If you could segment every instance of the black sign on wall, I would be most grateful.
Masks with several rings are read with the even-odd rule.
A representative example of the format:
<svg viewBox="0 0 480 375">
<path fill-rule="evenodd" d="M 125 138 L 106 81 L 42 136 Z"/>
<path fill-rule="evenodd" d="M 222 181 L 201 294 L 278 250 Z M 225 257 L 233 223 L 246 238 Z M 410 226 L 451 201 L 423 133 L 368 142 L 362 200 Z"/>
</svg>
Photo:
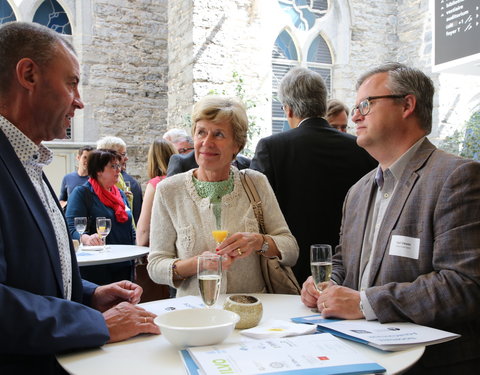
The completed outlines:
<svg viewBox="0 0 480 375">
<path fill-rule="evenodd" d="M 444 63 L 464 57 L 480 53 L 480 0 L 435 0 L 435 40 L 434 65 L 438 65 Z"/>
</svg>

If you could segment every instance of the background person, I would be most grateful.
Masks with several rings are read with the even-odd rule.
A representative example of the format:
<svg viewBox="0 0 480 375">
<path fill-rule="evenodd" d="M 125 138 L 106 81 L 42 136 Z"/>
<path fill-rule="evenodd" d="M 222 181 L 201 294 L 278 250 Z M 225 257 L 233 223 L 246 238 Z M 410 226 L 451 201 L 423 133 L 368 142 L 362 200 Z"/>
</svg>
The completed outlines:
<svg viewBox="0 0 480 375">
<path fill-rule="evenodd" d="M 150 180 L 148 181 L 143 202 L 141 215 L 137 227 L 136 241 L 139 246 L 149 246 L 150 226 L 151 216 L 153 201 L 157 184 L 165 178 L 168 164 L 171 156 L 178 153 L 178 151 L 172 143 L 164 139 L 157 139 L 152 144 L 149 149 L 147 160 L 147 169 Z"/>
<path fill-rule="evenodd" d="M 132 215 L 124 192 L 116 187 L 121 167 L 121 157 L 114 150 L 94 150 L 89 156 L 88 163 L 89 179 L 85 185 L 75 188 L 70 198 L 66 213 L 67 222 L 71 236 L 85 245 L 90 246 L 102 245 L 103 241 L 96 232 L 96 217 L 110 218 L 112 224 L 110 233 L 106 238 L 106 244 L 118 244 L 135 245 L 135 230 L 133 226 Z M 84 266 L 79 269 L 83 278 L 102 285 L 121 280 L 133 280 L 133 261 L 126 261 L 106 265 Z M 88 221 L 87 232 L 81 235 L 75 230 L 74 217 L 87 217 Z"/>
<path fill-rule="evenodd" d="M 200 254 L 213 251 L 217 246 L 210 232 L 216 229 L 216 217 L 221 218 L 222 228 L 229 231 L 230 235 L 218 248 L 218 254 L 225 255 L 224 268 L 228 270 L 222 282 L 222 289 L 228 293 L 249 293 L 265 291 L 265 286 L 260 268 L 260 260 L 256 250 L 263 250 L 266 256 L 278 256 L 284 264 L 292 266 L 297 259 L 298 247 L 294 238 L 290 232 L 276 201 L 275 196 L 264 175 L 254 171 L 249 171 L 262 200 L 267 235 L 260 234 L 258 224 L 249 200 L 240 180 L 238 169 L 230 164 L 246 144 L 248 121 L 244 106 L 235 99 L 207 96 L 195 104 L 192 117 L 196 161 L 198 168 L 166 179 L 158 185 L 154 200 L 151 224 L 150 249 L 147 268 L 153 281 L 178 288 L 178 296 L 198 294 L 197 271 L 197 258 Z M 221 212 L 211 210 L 211 202 L 222 202 Z"/>
<path fill-rule="evenodd" d="M 184 129 L 173 128 L 164 133 L 163 139 L 168 141 L 172 143 L 175 147 L 177 149 L 178 153 L 184 155 L 192 153 L 193 149 L 194 149 L 193 140 Z"/>
<path fill-rule="evenodd" d="M 436 148 L 425 136 L 431 132 L 434 89 L 431 79 L 418 70 L 395 62 L 378 67 L 362 75 L 357 84 L 357 103 L 352 111 L 352 119 L 357 125 L 357 142 L 379 161 L 379 167 L 368 174 L 352 187 L 345 200 L 340 244 L 333 259 L 332 281 L 336 284 L 325 289 L 321 295 L 315 292 L 310 278 L 302 289 L 302 299 L 307 306 L 317 306 L 324 316 L 351 319 L 378 319 L 381 323 L 408 321 L 461 334 L 458 340 L 427 347 L 422 358 L 407 374 L 475 374 L 480 364 L 480 224 L 480 163 L 448 154 Z"/>
<path fill-rule="evenodd" d="M 305 281 L 310 274 L 310 245 L 319 243 L 330 244 L 333 248 L 338 244 L 341 219 L 342 205 L 348 189 L 366 173 L 374 168 L 377 163 L 362 149 L 357 144 L 354 136 L 336 131 L 325 121 L 327 90 L 322 77 L 314 71 L 304 68 L 294 68 L 285 75 L 279 85 L 279 97 L 284 109 L 289 125 L 293 129 L 261 139 L 258 143 L 251 167 L 266 175 L 274 191 L 283 214 L 293 235 L 297 239 L 300 249 L 299 258 L 293 270 L 299 282 Z"/>
<path fill-rule="evenodd" d="M 65 138 L 76 110 L 84 108 L 78 90 L 80 68 L 72 45 L 53 30 L 35 23 L 13 22 L 0 25 L 0 133 L 0 195 L 6 199 L 0 199 L 0 374 L 66 374 L 55 359 L 55 354 L 69 350 L 102 345 L 108 341 L 115 342 L 143 333 L 160 333 L 153 321 L 154 315 L 135 305 L 139 302 L 142 290 L 136 285 L 126 281 L 101 287 L 81 280 L 73 248 L 59 203 L 41 168 L 52 160 L 52 153 L 40 142 Z"/>
<path fill-rule="evenodd" d="M 64 176 L 61 184 L 59 200 L 62 207 L 63 208 L 67 205 L 68 197 L 76 186 L 83 185 L 88 179 L 87 160 L 89 153 L 93 150 L 93 146 L 82 146 L 78 151 L 76 158 L 78 162 L 78 171 L 70 173 Z"/>
<path fill-rule="evenodd" d="M 331 126 L 337 130 L 347 134 L 348 122 L 349 110 L 347 106 L 342 102 L 336 99 L 331 99 L 327 101 L 327 110 L 325 118 L 329 124 Z"/>
<path fill-rule="evenodd" d="M 120 162 L 121 166 L 121 174 L 116 185 L 120 189 L 126 194 L 130 208 L 133 211 L 134 225 L 139 218 L 143 199 L 142 194 L 142 190 L 138 182 L 131 176 L 126 173 L 126 164 L 128 160 L 127 147 L 125 142 L 121 138 L 112 136 L 105 136 L 97 141 L 97 149 L 106 149 L 115 151 L 119 154 L 121 158 Z M 130 181 L 130 191 L 128 191 L 125 181 Z"/>
</svg>

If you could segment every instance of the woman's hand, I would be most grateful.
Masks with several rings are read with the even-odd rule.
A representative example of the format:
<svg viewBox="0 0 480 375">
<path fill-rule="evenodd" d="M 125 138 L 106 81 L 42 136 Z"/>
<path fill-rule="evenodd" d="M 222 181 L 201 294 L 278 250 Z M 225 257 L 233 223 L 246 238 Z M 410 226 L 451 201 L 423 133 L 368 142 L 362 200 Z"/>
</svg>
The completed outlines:
<svg viewBox="0 0 480 375">
<path fill-rule="evenodd" d="M 81 243 L 87 246 L 92 246 L 103 245 L 103 241 L 102 241 L 101 237 L 97 236 L 99 235 L 95 233 L 91 235 L 85 234 L 84 233 L 81 237 Z"/>
<path fill-rule="evenodd" d="M 247 257 L 261 248 L 263 243 L 263 237 L 260 233 L 244 232 L 237 232 L 232 235 L 223 241 L 217 249 L 217 254 L 221 255 L 228 256 L 234 260 Z"/>
<path fill-rule="evenodd" d="M 227 255 L 222 255 L 222 266 L 222 270 L 228 270 L 232 264 L 234 260 L 233 258 Z M 201 256 L 205 256 L 212 255 L 212 252 L 208 251 L 206 251 L 199 255 Z M 217 255 L 221 255 L 222 254 L 217 253 Z M 197 261 L 198 263 L 198 258 Z"/>
</svg>

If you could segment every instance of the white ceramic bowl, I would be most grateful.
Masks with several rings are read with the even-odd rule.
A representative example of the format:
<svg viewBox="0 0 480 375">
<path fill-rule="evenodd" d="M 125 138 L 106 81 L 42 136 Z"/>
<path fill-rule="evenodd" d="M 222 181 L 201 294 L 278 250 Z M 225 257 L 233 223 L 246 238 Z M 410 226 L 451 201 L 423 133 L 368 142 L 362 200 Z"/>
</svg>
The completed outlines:
<svg viewBox="0 0 480 375">
<path fill-rule="evenodd" d="M 239 315 L 233 312 L 219 309 L 188 309 L 173 311 L 163 314 L 155 318 L 154 322 L 160 327 L 162 333 L 169 342 L 176 346 L 181 347 L 211 345 L 218 344 L 227 338 L 234 329 L 235 325 L 240 319 Z"/>
</svg>

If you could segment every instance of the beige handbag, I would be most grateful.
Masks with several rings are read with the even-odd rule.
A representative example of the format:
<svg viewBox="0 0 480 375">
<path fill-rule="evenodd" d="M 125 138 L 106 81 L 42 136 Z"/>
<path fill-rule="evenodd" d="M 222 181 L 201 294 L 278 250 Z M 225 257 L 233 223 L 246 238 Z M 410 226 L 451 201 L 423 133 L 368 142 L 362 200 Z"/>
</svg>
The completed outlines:
<svg viewBox="0 0 480 375">
<path fill-rule="evenodd" d="M 268 293 L 281 294 L 292 294 L 299 295 L 301 291 L 299 284 L 291 268 L 280 263 L 278 257 L 267 257 L 259 254 L 262 273 Z M 260 197 L 252 179 L 247 174 L 247 170 L 240 170 L 240 179 L 250 201 L 259 225 L 260 231 L 262 234 L 266 234 L 263 216 L 263 212 Z"/>
</svg>

